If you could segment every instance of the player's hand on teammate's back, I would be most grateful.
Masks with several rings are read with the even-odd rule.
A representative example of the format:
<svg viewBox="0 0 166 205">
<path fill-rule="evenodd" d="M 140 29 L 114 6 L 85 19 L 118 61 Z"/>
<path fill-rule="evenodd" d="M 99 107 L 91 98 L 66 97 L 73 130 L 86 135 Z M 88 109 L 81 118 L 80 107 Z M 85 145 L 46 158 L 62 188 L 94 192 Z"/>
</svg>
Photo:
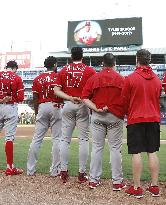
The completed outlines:
<svg viewBox="0 0 166 205">
<path fill-rule="evenodd" d="M 105 112 L 109 111 L 108 110 L 108 107 L 106 106 L 105 106 L 101 109 Z"/>
<path fill-rule="evenodd" d="M 6 96 L 5 98 L 5 102 L 8 102 L 12 100 L 12 97 L 10 96 Z"/>
<path fill-rule="evenodd" d="M 4 98 L 0 100 L 0 103 L 6 103 L 12 100 L 12 97 L 11 96 L 8 96 L 4 97 Z"/>
<path fill-rule="evenodd" d="M 106 106 L 104 106 L 101 110 L 101 108 L 96 110 L 96 112 L 103 113 L 108 111 L 108 107 Z"/>
<path fill-rule="evenodd" d="M 101 109 L 96 109 L 98 110 L 94 110 L 99 113 L 103 113 L 104 111 Z"/>
<path fill-rule="evenodd" d="M 78 104 L 82 102 L 82 101 L 80 97 L 73 97 L 74 99 L 75 104 Z"/>
<path fill-rule="evenodd" d="M 77 97 L 71 97 L 70 100 L 72 102 L 75 104 L 78 104 L 82 102 L 81 98 Z"/>
</svg>

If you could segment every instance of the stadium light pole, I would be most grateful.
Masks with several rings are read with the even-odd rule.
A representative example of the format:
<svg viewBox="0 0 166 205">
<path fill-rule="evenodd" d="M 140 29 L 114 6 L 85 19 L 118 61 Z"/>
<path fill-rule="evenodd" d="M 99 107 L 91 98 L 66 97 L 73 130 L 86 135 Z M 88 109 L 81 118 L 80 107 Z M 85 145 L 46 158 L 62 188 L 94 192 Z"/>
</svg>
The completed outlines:
<svg viewBox="0 0 166 205">
<path fill-rule="evenodd" d="M 14 42 L 15 41 L 11 40 L 10 51 L 13 52 L 13 46 Z"/>
</svg>

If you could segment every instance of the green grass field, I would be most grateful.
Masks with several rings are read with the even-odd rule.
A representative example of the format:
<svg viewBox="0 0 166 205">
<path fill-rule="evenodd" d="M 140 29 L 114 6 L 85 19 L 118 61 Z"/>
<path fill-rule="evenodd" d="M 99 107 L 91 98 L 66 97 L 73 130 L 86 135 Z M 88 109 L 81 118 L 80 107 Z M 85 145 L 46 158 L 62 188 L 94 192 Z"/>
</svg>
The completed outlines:
<svg viewBox="0 0 166 205">
<path fill-rule="evenodd" d="M 161 125 L 160 128 L 160 139 L 162 140 L 166 140 L 166 125 Z M 123 132 L 123 137 L 125 140 L 127 136 L 127 132 L 126 125 L 124 125 Z M 78 136 L 78 132 L 76 128 L 73 134 L 73 137 L 77 137 Z"/>
<path fill-rule="evenodd" d="M 21 138 L 17 138 L 15 141 L 15 156 L 14 154 L 15 162 L 16 166 L 17 166 L 26 170 L 27 153 L 28 153 L 29 146 L 31 142 L 31 139 Z M 47 139 L 49 140 L 44 140 L 44 141 L 40 150 L 39 155 L 39 159 L 37 165 L 37 172 L 39 173 L 43 173 L 47 174 L 49 173 L 49 169 L 51 162 L 51 140 Z M 70 175 L 75 176 L 77 175 L 78 169 L 78 145 L 77 140 L 73 140 L 70 146 L 70 150 L 69 167 Z M 131 170 L 131 156 L 127 154 L 127 147 L 124 143 L 122 152 L 123 158 L 123 167 L 124 177 L 128 179 L 132 179 Z M 159 180 L 162 181 L 166 181 L 166 157 L 165 159 L 166 153 L 166 145 L 161 145 L 161 148 L 159 153 L 158 154 L 160 161 L 160 175 Z M 110 178 L 109 159 L 109 154 L 108 147 L 107 143 L 104 150 L 103 161 L 103 173 L 102 177 L 105 178 Z M 5 158 L 4 144 L 4 140 L 2 138 L 0 141 L 0 169 L 5 169 L 6 165 Z M 145 153 L 143 156 L 144 169 L 142 177 L 142 180 L 149 180 L 150 178 L 147 167 L 147 157 Z M 89 169 L 89 160 L 88 162 L 88 171 Z"/>
</svg>

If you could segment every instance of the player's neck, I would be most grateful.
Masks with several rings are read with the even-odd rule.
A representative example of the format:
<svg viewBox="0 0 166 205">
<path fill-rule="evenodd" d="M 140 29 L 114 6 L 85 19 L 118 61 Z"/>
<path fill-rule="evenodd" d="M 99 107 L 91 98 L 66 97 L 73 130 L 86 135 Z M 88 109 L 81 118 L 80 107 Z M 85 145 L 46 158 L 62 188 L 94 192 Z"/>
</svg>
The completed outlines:
<svg viewBox="0 0 166 205">
<path fill-rule="evenodd" d="M 45 73 L 52 73 L 54 71 L 45 71 Z"/>
<path fill-rule="evenodd" d="M 4 71 L 8 72 L 9 71 L 14 72 L 14 70 L 10 68 L 6 68 Z"/>
<path fill-rule="evenodd" d="M 108 69 L 106 70 L 110 69 L 111 71 L 111 69 L 115 70 L 115 66 L 109 67 L 110 66 L 105 66 L 101 69 L 104 70 Z"/>
<path fill-rule="evenodd" d="M 54 72 L 53 70 L 47 70 L 43 73 L 47 73 L 50 74 Z"/>
<path fill-rule="evenodd" d="M 78 61 L 73 61 L 74 64 L 77 64 L 82 63 L 82 60 Z"/>
</svg>

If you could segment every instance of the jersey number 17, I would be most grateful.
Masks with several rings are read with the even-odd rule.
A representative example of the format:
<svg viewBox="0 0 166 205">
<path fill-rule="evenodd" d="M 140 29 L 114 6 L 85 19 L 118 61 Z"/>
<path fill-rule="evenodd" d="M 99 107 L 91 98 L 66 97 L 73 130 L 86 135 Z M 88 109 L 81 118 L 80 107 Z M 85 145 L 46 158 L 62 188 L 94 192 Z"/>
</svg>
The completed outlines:
<svg viewBox="0 0 166 205">
<path fill-rule="evenodd" d="M 83 76 L 83 72 L 81 72 L 75 71 L 77 72 L 73 71 L 75 72 L 68 72 L 67 79 L 67 87 L 76 87 L 74 88 L 79 87 L 81 81 Z"/>
</svg>

